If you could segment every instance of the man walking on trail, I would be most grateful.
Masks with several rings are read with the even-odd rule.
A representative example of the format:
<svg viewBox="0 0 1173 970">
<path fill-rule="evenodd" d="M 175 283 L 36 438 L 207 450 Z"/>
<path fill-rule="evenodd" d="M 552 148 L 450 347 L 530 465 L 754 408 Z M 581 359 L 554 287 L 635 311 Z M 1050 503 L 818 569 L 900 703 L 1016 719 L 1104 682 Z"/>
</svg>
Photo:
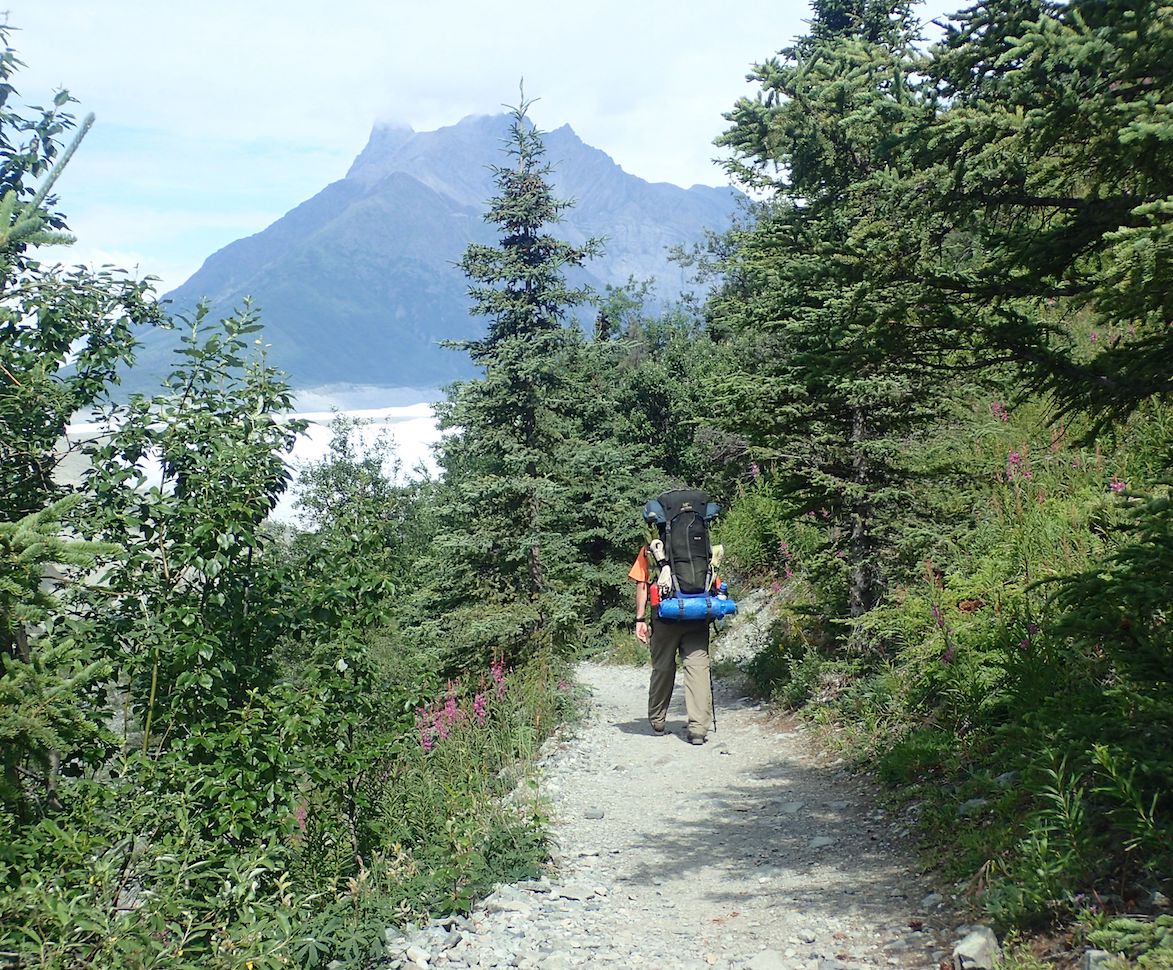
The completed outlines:
<svg viewBox="0 0 1173 970">
<path fill-rule="evenodd" d="M 635 637 L 650 647 L 652 668 L 649 687 L 648 718 L 654 735 L 665 734 L 667 712 L 674 691 L 677 655 L 683 659 L 685 703 L 687 717 L 687 740 L 696 746 L 704 743 L 712 722 L 712 698 L 709 649 L 709 619 L 671 620 L 655 619 L 654 614 L 662 599 L 658 576 L 664 564 L 661 544 L 659 562 L 650 545 L 645 545 L 640 551 L 629 573 L 629 578 L 635 582 Z M 717 588 L 719 581 L 711 572 L 710 552 L 705 534 L 705 569 L 709 571 L 705 587 Z"/>
</svg>

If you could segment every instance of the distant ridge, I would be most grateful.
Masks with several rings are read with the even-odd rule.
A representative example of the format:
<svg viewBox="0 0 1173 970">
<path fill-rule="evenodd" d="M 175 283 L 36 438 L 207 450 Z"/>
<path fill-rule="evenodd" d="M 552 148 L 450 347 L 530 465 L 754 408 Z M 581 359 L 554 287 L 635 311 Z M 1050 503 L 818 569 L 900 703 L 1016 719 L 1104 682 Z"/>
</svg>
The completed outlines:
<svg viewBox="0 0 1173 970">
<path fill-rule="evenodd" d="M 485 203 L 494 191 L 490 166 L 502 163 L 508 116 L 469 116 L 455 125 L 428 132 L 379 123 L 345 176 L 258 233 L 232 243 L 208 257 L 198 272 L 167 296 L 175 312 L 188 313 L 202 297 L 210 301 L 217 316 L 226 314 L 250 295 L 260 308 L 271 360 L 289 373 L 295 388 L 335 383 L 434 386 L 471 373 L 465 356 L 438 346 L 439 341 L 479 336 L 485 324 L 469 316 L 465 281 L 456 264 L 469 241 L 492 242 L 493 230 L 482 221 Z M 584 143 L 568 125 L 544 135 L 557 193 L 576 202 L 557 231 L 573 243 L 604 235 L 606 253 L 575 280 L 597 287 L 654 277 L 660 297 L 669 301 L 690 288 L 686 271 L 668 261 L 669 248 L 699 242 L 706 229 L 726 229 L 742 197 L 734 189 L 649 183 L 625 172 L 605 153 Z M 152 334 L 129 381 L 131 387 L 152 386 L 169 364 L 169 339 Z"/>
</svg>

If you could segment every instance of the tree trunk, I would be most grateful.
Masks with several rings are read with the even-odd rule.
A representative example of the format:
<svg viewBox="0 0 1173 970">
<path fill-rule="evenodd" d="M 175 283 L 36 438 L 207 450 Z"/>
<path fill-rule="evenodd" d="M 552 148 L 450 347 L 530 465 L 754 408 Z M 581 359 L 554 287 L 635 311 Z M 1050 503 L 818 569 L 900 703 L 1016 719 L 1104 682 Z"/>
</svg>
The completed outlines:
<svg viewBox="0 0 1173 970">
<path fill-rule="evenodd" d="M 544 591 L 544 577 L 540 543 L 535 539 L 530 547 L 528 556 L 529 564 L 530 591 L 532 596 L 537 597 Z M 541 500 L 535 488 L 530 497 L 530 523 L 531 535 L 536 536 L 539 523 Z"/>
<path fill-rule="evenodd" d="M 871 507 L 869 499 L 863 498 L 851 513 L 852 522 L 849 543 L 850 566 L 849 595 L 849 616 L 855 618 L 864 615 L 876 605 L 876 579 L 871 558 Z M 866 487 L 868 483 L 869 466 L 862 447 L 866 439 L 866 414 L 863 407 L 853 407 L 851 440 L 853 446 L 852 477 L 855 484 Z"/>
</svg>

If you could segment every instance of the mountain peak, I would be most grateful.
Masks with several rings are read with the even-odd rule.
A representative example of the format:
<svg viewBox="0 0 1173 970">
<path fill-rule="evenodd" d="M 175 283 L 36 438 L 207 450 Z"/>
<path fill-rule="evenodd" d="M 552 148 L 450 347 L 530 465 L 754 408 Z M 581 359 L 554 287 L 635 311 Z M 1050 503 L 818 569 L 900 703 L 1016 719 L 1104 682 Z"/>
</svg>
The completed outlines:
<svg viewBox="0 0 1173 970">
<path fill-rule="evenodd" d="M 262 310 L 273 362 L 288 370 L 296 387 L 342 382 L 388 385 L 436 385 L 471 373 L 468 359 L 436 346 L 439 341 L 476 339 L 484 323 L 468 313 L 467 285 L 458 264 L 469 242 L 492 244 L 496 231 L 481 218 L 496 190 L 492 170 L 503 162 L 511 119 L 509 114 L 467 116 L 451 126 L 421 132 L 404 125 L 379 122 L 346 175 L 269 227 L 210 256 L 201 270 L 170 296 L 178 312 L 209 296 L 216 312 L 228 312 L 250 294 Z M 568 123 L 543 136 L 557 196 L 574 201 L 557 232 L 573 244 L 598 235 L 606 238 L 604 256 L 573 274 L 571 285 L 588 284 L 600 292 L 607 286 L 655 278 L 660 298 L 670 301 L 693 286 L 687 271 L 668 259 L 670 249 L 698 242 L 706 229 L 720 231 L 730 224 L 739 196 L 731 190 L 686 190 L 670 184 L 650 184 L 623 171 L 606 153 L 583 142 Z"/>
</svg>

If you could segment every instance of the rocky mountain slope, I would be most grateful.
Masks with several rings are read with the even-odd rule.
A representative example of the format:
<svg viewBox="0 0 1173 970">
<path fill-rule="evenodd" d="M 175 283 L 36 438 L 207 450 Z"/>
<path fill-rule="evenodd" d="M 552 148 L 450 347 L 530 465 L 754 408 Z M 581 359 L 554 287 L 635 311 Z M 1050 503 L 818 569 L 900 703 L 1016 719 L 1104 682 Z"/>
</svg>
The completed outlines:
<svg viewBox="0 0 1173 970">
<path fill-rule="evenodd" d="M 455 125 L 426 133 L 378 124 L 348 173 L 256 235 L 235 241 L 209 257 L 197 273 L 168 296 L 176 312 L 189 312 L 201 298 L 209 300 L 217 314 L 227 313 L 248 295 L 261 310 L 272 361 L 289 372 L 296 387 L 336 382 L 429 386 L 469 374 L 464 355 L 438 347 L 439 341 L 476 336 L 484 323 L 469 316 L 465 281 L 456 265 L 469 241 L 492 242 L 492 228 L 482 221 L 485 202 L 494 193 L 491 166 L 507 160 L 501 150 L 510 119 L 503 115 L 469 117 Z M 584 144 L 568 125 L 544 136 L 557 194 L 575 201 L 559 231 L 569 241 L 605 236 L 606 255 L 592 264 L 578 281 L 598 287 L 653 277 L 661 299 L 673 299 L 690 285 L 685 271 L 669 261 L 669 248 L 698 242 L 706 229 L 724 229 L 736 210 L 740 197 L 733 189 L 649 183 L 624 171 L 603 152 Z M 130 382 L 139 385 L 163 371 L 172 342 L 153 335 Z"/>
</svg>

